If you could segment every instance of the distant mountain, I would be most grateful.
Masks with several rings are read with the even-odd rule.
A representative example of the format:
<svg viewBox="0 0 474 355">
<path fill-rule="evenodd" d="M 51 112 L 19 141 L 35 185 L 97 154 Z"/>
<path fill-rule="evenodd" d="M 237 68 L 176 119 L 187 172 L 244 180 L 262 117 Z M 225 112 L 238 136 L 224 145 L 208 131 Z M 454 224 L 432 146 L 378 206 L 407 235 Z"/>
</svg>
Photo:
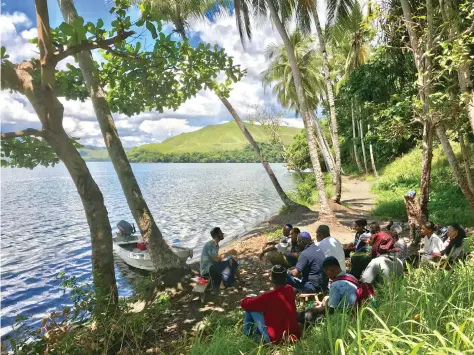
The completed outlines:
<svg viewBox="0 0 474 355">
<path fill-rule="evenodd" d="M 220 151 L 239 150 L 244 149 L 248 142 L 235 122 L 232 121 L 224 124 L 211 125 L 190 133 L 184 133 L 167 139 L 161 143 L 146 144 L 131 149 L 131 152 L 138 150 L 140 151 L 157 152 L 165 154 L 174 153 L 184 153 L 205 152 Z M 263 126 L 247 123 L 246 126 L 256 141 L 261 143 L 270 142 L 271 138 Z M 282 140 L 285 145 L 290 145 L 295 135 L 299 133 L 302 129 L 282 126 L 281 129 L 281 136 Z"/>
<path fill-rule="evenodd" d="M 157 143 L 147 144 L 132 148 L 127 153 L 131 153 L 135 157 L 141 153 L 181 154 L 184 153 L 201 153 L 244 150 L 249 144 L 235 122 L 233 121 L 227 123 L 218 125 L 210 125 L 193 132 L 181 134 L 167 139 L 161 143 Z M 104 148 L 89 146 L 85 146 L 79 149 L 81 156 L 87 161 L 106 161 L 110 160 L 106 149 Z M 247 123 L 246 126 L 256 141 L 260 143 L 268 143 L 272 140 L 263 126 Z M 295 135 L 299 133 L 302 129 L 291 127 L 282 126 L 280 132 L 282 140 L 285 145 L 290 145 Z"/>
</svg>

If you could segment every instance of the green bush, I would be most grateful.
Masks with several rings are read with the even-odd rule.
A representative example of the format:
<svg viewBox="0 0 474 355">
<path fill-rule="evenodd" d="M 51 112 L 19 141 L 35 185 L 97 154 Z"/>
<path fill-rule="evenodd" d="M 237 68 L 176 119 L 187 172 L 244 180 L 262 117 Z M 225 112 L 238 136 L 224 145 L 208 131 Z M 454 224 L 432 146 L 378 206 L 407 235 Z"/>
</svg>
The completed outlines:
<svg viewBox="0 0 474 355">
<path fill-rule="evenodd" d="M 379 179 L 373 186 L 373 190 L 376 194 L 376 205 L 373 211 L 374 215 L 387 219 L 407 220 L 407 218 L 403 196 L 410 190 L 419 191 L 422 155 L 421 149 L 417 148 L 393 162 L 384 168 Z M 434 223 L 447 224 L 454 221 L 466 226 L 474 226 L 474 212 L 465 198 L 462 192 L 453 179 L 452 171 L 441 148 L 437 146 L 434 150 L 432 168 L 429 208 L 430 218 Z M 452 145 L 458 155 L 459 149 L 458 145 Z"/>
<path fill-rule="evenodd" d="M 290 197 L 296 202 L 307 206 L 311 208 L 317 203 L 319 202 L 319 197 L 316 185 L 315 175 L 312 173 L 304 173 L 302 177 L 301 181 L 296 185 L 296 192 L 290 193 Z M 334 188 L 332 185 L 331 176 L 327 173 L 323 174 L 326 194 L 329 199 L 334 195 Z"/>
</svg>

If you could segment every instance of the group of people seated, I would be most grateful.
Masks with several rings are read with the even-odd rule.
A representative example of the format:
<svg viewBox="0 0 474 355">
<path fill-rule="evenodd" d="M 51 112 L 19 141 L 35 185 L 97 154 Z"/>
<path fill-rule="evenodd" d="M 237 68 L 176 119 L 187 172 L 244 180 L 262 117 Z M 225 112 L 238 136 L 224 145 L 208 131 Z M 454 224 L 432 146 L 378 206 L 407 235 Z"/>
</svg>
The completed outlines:
<svg viewBox="0 0 474 355">
<path fill-rule="evenodd" d="M 298 229 L 290 224 L 285 225 L 282 232 L 283 236 L 280 241 L 265 243 L 258 258 L 263 262 L 265 257 L 272 265 L 271 274 L 273 290 L 257 296 L 252 295 L 241 300 L 241 307 L 245 311 L 244 322 L 244 333 L 268 343 L 278 343 L 283 340 L 297 340 L 301 335 L 300 324 L 311 322 L 327 312 L 332 313 L 338 310 L 346 310 L 374 295 L 372 285 L 377 285 L 385 278 L 403 275 L 404 264 L 409 255 L 407 244 L 401 236 L 402 229 L 400 225 L 389 224 L 386 231 L 382 231 L 380 225 L 374 221 L 367 229 L 368 223 L 364 218 L 354 222 L 356 234 L 353 242 L 344 246 L 331 235 L 328 225 L 320 225 L 316 232 L 316 240 L 312 239 L 310 233 Z M 237 254 L 235 250 L 231 250 L 224 254 L 219 254 L 219 243 L 225 237 L 219 227 L 211 231 L 212 240 L 204 246 L 201 258 L 201 276 L 210 278 L 212 287 L 227 288 L 239 277 L 237 261 L 232 257 Z M 420 259 L 432 261 L 436 258 L 451 258 L 455 250 L 459 249 L 466 235 L 465 231 L 456 223 L 451 224 L 443 237 L 435 233 L 436 228 L 430 221 L 422 224 L 421 233 L 425 240 Z M 303 312 L 297 312 L 295 297 L 297 292 L 304 293 L 320 293 L 328 295 Z M 346 261 L 350 269 L 350 273 L 346 273 Z"/>
</svg>

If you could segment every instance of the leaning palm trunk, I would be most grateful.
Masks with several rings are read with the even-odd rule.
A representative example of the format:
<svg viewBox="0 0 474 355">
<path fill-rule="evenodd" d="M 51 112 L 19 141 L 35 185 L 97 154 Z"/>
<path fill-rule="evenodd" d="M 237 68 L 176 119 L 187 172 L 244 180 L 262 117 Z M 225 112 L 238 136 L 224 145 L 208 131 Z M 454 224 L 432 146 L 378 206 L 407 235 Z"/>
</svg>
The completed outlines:
<svg viewBox="0 0 474 355">
<path fill-rule="evenodd" d="M 266 171 L 272 183 L 281 199 L 286 206 L 290 207 L 297 205 L 292 201 L 290 200 L 282 188 L 277 179 L 269 163 L 265 159 L 259 148 L 257 143 L 252 136 L 229 101 L 225 97 L 218 95 L 221 101 L 228 110 L 234 119 L 244 135 L 247 139 L 251 145 Z"/>
<path fill-rule="evenodd" d="M 334 162 L 325 136 L 320 124 L 317 119 L 313 115 L 314 126 L 318 141 L 318 145 L 322 154 L 324 162 L 325 162 L 327 169 L 331 176 L 332 181 L 335 186 L 336 182 L 336 175 L 335 171 Z"/>
<path fill-rule="evenodd" d="M 474 190 L 471 190 L 467 179 L 459 167 L 457 160 L 451 145 L 447 136 L 445 128 L 443 124 L 438 124 L 436 130 L 438 138 L 439 138 L 443 148 L 443 150 L 451 167 L 455 181 L 461 189 L 464 195 L 468 201 L 471 207 L 474 209 Z"/>
<path fill-rule="evenodd" d="M 129 207 L 143 237 L 149 242 L 150 250 L 150 255 L 155 266 L 162 276 L 165 283 L 174 283 L 182 273 L 176 270 L 183 271 L 185 267 L 171 250 L 162 235 L 144 199 L 121 142 L 109 107 L 103 89 L 100 85 L 98 74 L 94 68 L 94 63 L 90 52 L 82 52 L 76 56 L 87 87 L 89 91 L 92 102 L 108 152 L 120 182 Z M 57 0 L 66 23 L 73 23 L 78 16 L 72 0 Z"/>
<path fill-rule="evenodd" d="M 368 167 L 366 153 L 365 146 L 363 128 L 363 124 L 361 119 L 359 122 L 358 120 L 359 126 L 360 137 L 361 143 L 361 149 L 362 149 L 364 165 L 365 173 L 368 174 Z"/>
<path fill-rule="evenodd" d="M 471 161 L 471 156 L 469 150 L 464 141 L 464 138 L 462 133 L 459 134 L 459 139 L 462 157 L 466 176 L 469 187 L 471 191 L 474 191 L 474 180 L 470 165 Z"/>
<path fill-rule="evenodd" d="M 356 129 L 355 122 L 354 113 L 354 109 L 353 100 L 351 100 L 351 114 L 352 120 L 353 140 L 353 150 L 355 161 L 358 167 L 360 173 L 361 171 L 362 173 L 362 167 L 357 151 L 356 139 L 357 139 Z"/>
<path fill-rule="evenodd" d="M 330 208 L 325 190 L 323 178 L 316 145 L 316 140 L 314 134 L 313 125 L 311 121 L 311 115 L 306 104 L 304 92 L 300 73 L 293 48 L 285 28 L 272 1 L 270 0 L 267 2 L 270 12 L 271 18 L 284 43 L 288 56 L 292 72 L 293 80 L 295 87 L 299 106 L 299 110 L 302 116 L 306 132 L 309 151 L 315 177 L 319 198 L 321 214 L 332 214 L 332 210 Z"/>
<path fill-rule="evenodd" d="M 373 151 L 372 143 L 369 142 L 369 149 L 371 161 L 372 169 L 375 176 L 377 178 L 379 177 L 378 173 L 376 169 L 374 156 Z M 368 131 L 370 131 L 370 125 L 368 125 Z"/>
<path fill-rule="evenodd" d="M 325 41 L 321 27 L 318 14 L 316 0 L 313 3 L 313 10 L 312 12 L 319 42 L 319 46 L 318 48 L 322 57 L 324 79 L 326 84 L 327 93 L 329 105 L 331 122 L 331 136 L 333 145 L 335 160 L 336 183 L 334 200 L 337 204 L 340 202 L 342 190 L 341 169 L 341 159 L 339 143 L 338 124 L 336 114 L 334 95 L 332 83 L 330 77 L 329 65 Z"/>
</svg>

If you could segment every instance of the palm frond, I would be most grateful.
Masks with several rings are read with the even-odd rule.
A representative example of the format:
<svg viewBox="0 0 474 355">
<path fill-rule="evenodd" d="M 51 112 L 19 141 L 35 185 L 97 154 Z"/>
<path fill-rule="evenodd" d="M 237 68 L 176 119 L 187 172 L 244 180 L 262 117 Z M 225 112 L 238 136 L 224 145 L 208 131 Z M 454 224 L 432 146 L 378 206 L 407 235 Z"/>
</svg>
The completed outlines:
<svg viewBox="0 0 474 355">
<path fill-rule="evenodd" d="M 349 16 L 353 7 L 358 0 L 328 0 L 327 5 L 327 9 L 328 13 L 327 22 L 326 26 L 327 26 L 338 20 Z"/>
</svg>

